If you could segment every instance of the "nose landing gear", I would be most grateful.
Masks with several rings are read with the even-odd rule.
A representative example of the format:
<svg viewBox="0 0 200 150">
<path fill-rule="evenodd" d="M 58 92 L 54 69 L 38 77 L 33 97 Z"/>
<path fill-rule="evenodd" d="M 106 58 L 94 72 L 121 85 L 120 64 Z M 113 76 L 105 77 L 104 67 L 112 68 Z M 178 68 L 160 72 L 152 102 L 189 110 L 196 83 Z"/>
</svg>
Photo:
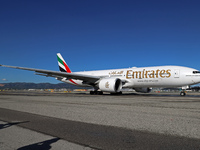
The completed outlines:
<svg viewBox="0 0 200 150">
<path fill-rule="evenodd" d="M 187 86 L 183 86 L 182 89 L 181 93 L 180 91 L 180 96 L 186 96 L 186 89 L 189 89 L 191 87 Z"/>
<path fill-rule="evenodd" d="M 185 96 L 186 95 L 186 91 L 185 90 L 180 92 L 180 96 Z"/>
</svg>

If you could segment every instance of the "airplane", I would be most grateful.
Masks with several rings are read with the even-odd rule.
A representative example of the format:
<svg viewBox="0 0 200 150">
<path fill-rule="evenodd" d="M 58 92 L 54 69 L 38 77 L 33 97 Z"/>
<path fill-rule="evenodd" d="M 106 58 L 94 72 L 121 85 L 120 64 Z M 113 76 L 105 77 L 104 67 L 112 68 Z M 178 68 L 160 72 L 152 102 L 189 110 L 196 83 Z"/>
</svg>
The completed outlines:
<svg viewBox="0 0 200 150">
<path fill-rule="evenodd" d="M 134 89 L 136 92 L 147 93 L 151 92 L 152 88 L 155 87 L 159 88 L 160 87 L 166 88 L 169 87 L 181 87 L 182 89 L 180 93 L 181 97 L 186 95 L 186 89 L 191 85 L 200 83 L 200 71 L 195 69 L 186 67 L 178 66 L 166 66 L 144 67 L 136 67 L 121 69 L 102 70 L 92 71 L 76 72 L 72 72 L 60 53 L 57 53 L 58 64 L 60 71 L 55 71 L 39 69 L 20 67 L 16 66 L 0 65 L 0 66 L 31 71 L 34 71 L 36 75 L 39 75 L 49 77 L 53 77 L 60 81 L 64 82 L 78 86 L 88 87 L 92 87 L 95 89 L 89 93 L 92 95 L 102 95 L 104 91 L 113 94 L 122 94 L 122 89 L 128 88 L 129 89 Z"/>
</svg>

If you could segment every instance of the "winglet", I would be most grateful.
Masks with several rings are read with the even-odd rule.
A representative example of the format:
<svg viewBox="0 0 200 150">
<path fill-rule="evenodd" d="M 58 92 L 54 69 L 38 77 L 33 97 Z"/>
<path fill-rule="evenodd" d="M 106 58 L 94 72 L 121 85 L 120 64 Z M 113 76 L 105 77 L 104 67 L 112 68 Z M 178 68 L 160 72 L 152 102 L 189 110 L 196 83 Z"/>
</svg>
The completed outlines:
<svg viewBox="0 0 200 150">
<path fill-rule="evenodd" d="M 58 54 L 57 52 L 57 56 L 59 68 L 61 72 L 64 72 L 71 73 L 71 71 L 67 64 L 59 52 Z"/>
</svg>

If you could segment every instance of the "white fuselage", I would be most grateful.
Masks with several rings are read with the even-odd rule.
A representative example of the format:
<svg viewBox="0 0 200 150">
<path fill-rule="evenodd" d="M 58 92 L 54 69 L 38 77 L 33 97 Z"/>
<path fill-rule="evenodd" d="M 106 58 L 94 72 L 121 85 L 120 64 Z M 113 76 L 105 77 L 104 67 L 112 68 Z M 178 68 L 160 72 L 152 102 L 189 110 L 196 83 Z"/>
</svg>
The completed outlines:
<svg viewBox="0 0 200 150">
<path fill-rule="evenodd" d="M 135 68 L 137 67 L 122 69 L 102 70 L 97 71 L 93 71 L 75 72 L 74 73 L 86 75 L 90 75 L 99 76 L 103 78 L 118 78 L 124 81 L 123 88 L 127 88 L 148 87 L 180 87 L 200 83 L 200 75 L 199 73 L 195 74 L 194 71 L 198 71 L 195 69 L 186 67 L 176 66 L 158 66 L 156 67 L 147 67 Z M 72 80 L 77 84 L 75 85 L 84 86 L 88 86 L 87 84 L 83 84 L 81 80 L 76 80 Z M 73 84 L 75 84 L 65 78 L 64 77 L 61 81 Z"/>
</svg>

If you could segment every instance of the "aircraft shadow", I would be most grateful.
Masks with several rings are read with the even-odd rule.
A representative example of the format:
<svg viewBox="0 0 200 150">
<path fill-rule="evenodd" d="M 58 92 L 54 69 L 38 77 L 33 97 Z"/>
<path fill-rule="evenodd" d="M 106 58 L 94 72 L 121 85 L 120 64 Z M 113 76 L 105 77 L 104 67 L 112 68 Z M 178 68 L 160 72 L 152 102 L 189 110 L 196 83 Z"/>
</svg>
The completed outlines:
<svg viewBox="0 0 200 150">
<path fill-rule="evenodd" d="M 61 139 L 59 138 L 55 138 L 48 140 L 44 141 L 29 145 L 22 147 L 16 150 L 48 150 L 52 148 L 51 144 L 54 143 L 55 143 L 59 140 Z"/>
<path fill-rule="evenodd" d="M 0 129 L 4 129 L 10 127 L 14 125 L 16 125 L 29 122 L 30 121 L 24 121 L 22 122 L 14 122 L 2 124 L 0 124 Z"/>
</svg>

